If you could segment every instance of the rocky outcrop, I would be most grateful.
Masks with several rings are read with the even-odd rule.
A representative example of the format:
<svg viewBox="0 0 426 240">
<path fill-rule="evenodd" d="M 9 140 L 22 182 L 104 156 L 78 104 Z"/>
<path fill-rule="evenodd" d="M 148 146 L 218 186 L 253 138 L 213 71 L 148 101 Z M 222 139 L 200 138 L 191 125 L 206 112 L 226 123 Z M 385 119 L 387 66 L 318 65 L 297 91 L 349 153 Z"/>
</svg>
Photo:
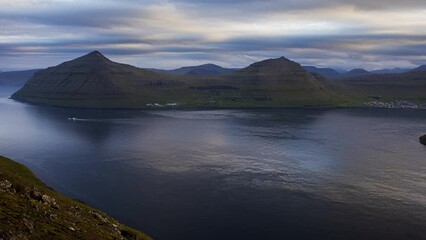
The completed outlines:
<svg viewBox="0 0 426 240">
<path fill-rule="evenodd" d="M 422 135 L 424 136 L 421 136 L 419 140 L 420 140 L 420 143 L 423 143 L 421 144 L 426 145 L 426 135 Z"/>
</svg>

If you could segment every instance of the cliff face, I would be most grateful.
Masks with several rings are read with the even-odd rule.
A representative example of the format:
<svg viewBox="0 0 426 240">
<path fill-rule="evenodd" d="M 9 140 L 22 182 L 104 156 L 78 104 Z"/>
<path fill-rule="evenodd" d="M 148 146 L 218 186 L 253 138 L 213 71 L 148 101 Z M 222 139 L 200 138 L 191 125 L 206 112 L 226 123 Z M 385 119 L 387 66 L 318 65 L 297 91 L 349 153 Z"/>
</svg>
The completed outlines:
<svg viewBox="0 0 426 240">
<path fill-rule="evenodd" d="M 42 182 L 33 175 L 31 171 L 24 166 L 6 158 L 0 156 L 0 239 L 146 239 L 150 239 L 147 235 L 121 224 L 104 213 L 90 207 L 82 203 L 66 197 L 45 186 Z"/>
<path fill-rule="evenodd" d="M 138 68 L 123 64 L 112 62 L 100 53 L 96 51 L 87 55 L 38 72 L 17 92 L 11 97 L 17 100 L 58 106 L 81 107 L 120 108 L 140 108 L 155 103 L 164 104 L 172 102 L 177 103 L 177 106 L 192 107 L 280 107 L 329 104 L 333 102 L 333 94 L 327 90 L 323 83 L 302 68 L 299 64 L 284 58 L 265 60 L 251 65 L 232 74 L 224 76 L 173 76 Z"/>
<path fill-rule="evenodd" d="M 420 142 L 424 145 L 426 145 L 426 135 L 424 135 L 419 138 Z"/>
</svg>

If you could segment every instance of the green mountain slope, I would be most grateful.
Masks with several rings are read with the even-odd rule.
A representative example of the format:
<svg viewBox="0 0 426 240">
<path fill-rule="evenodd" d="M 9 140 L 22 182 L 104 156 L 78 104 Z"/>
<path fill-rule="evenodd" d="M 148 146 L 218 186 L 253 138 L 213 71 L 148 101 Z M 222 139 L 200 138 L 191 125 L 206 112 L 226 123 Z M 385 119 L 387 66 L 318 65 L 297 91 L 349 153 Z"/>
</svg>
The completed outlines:
<svg viewBox="0 0 426 240">
<path fill-rule="evenodd" d="M 107 215 L 80 202 L 70 199 L 47 187 L 26 167 L 7 158 L 0 156 L 0 239 L 115 239 L 151 239 L 142 233 L 121 224 Z"/>
</svg>

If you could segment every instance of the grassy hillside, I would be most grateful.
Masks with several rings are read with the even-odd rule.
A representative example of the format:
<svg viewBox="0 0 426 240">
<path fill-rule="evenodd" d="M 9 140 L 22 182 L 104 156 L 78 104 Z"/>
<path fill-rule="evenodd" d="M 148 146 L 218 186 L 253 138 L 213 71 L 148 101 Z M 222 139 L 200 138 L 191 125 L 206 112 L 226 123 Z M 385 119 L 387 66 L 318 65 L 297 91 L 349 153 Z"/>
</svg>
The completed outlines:
<svg viewBox="0 0 426 240">
<path fill-rule="evenodd" d="M 9 159 L 0 156 L 0 239 L 150 239 L 147 235 L 123 225 L 105 214 L 82 203 L 62 195 L 46 186 L 26 167 Z"/>
</svg>

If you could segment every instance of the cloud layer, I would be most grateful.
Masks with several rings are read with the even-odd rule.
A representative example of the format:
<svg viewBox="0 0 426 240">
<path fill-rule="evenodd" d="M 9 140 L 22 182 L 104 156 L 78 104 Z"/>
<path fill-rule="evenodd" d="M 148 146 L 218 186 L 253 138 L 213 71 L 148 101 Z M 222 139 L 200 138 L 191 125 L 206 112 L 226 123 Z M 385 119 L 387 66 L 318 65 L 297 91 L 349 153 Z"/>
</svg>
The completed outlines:
<svg viewBox="0 0 426 240">
<path fill-rule="evenodd" d="M 229 67 L 243 67 L 255 61 L 274 57 L 285 56 L 306 65 L 351 69 L 361 67 L 371 69 L 394 67 L 413 67 L 426 62 L 426 0 L 378 0 L 374 1 L 368 0 L 238 0 L 234 1 L 182 0 L 173 1 L 159 0 L 96 0 L 90 1 L 68 0 L 1 0 L 0 8 L 0 70 L 25 69 L 51 66 L 94 50 L 100 50 L 113 60 L 120 61 L 143 67 L 172 68 L 185 65 L 200 64 L 210 62 Z"/>
</svg>

